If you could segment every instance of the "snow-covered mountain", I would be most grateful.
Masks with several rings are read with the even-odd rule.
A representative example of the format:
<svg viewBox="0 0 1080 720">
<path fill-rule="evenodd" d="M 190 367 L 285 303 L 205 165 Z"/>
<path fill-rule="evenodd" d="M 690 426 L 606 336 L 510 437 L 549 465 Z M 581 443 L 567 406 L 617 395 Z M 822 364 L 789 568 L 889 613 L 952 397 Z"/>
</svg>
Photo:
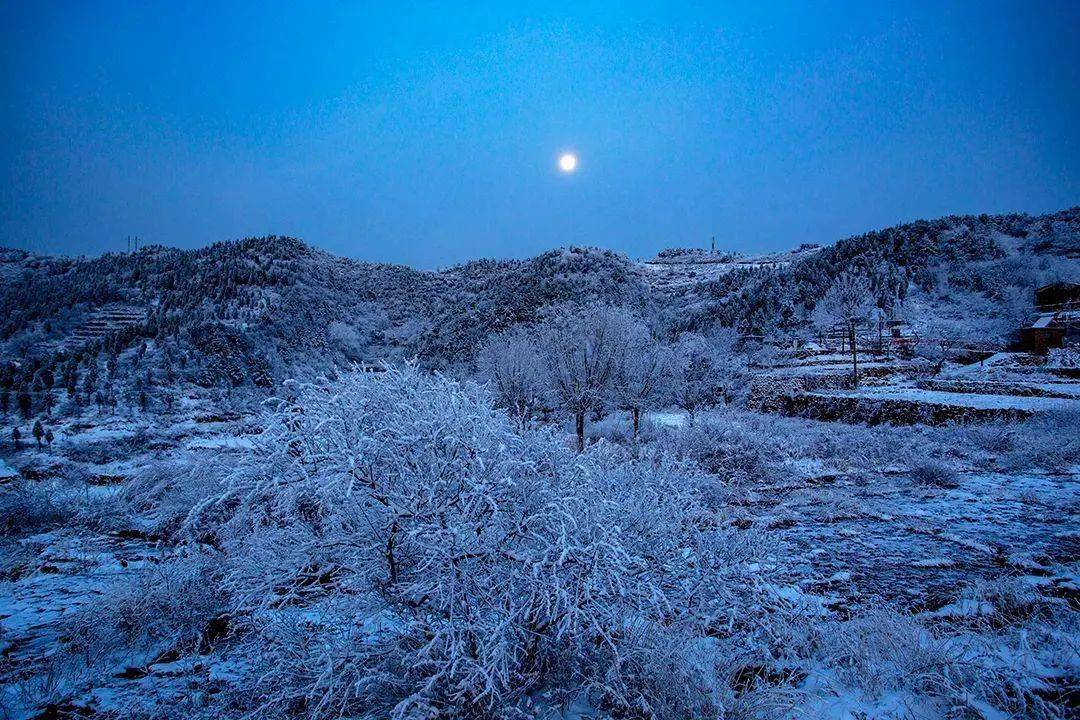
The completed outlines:
<svg viewBox="0 0 1080 720">
<path fill-rule="evenodd" d="M 906 224 L 842 240 L 826 248 L 802 247 L 791 252 L 752 257 L 674 249 L 641 263 L 610 251 L 587 248 L 558 249 L 524 260 L 481 260 L 434 272 L 357 261 L 329 254 L 291 238 L 270 237 L 218 243 L 195 251 L 150 246 L 137 252 L 82 258 L 40 256 L 17 250 L 0 250 L 0 357 L 23 369 L 6 371 L 7 377 L 46 369 L 79 384 L 93 363 L 134 353 L 153 357 L 149 383 L 184 375 L 204 385 L 267 384 L 302 369 L 327 370 L 344 363 L 390 361 L 416 356 L 425 365 L 442 369 L 469 363 L 478 344 L 490 334 L 543 317 L 551 308 L 567 303 L 601 302 L 653 316 L 669 333 L 731 325 L 748 334 L 796 333 L 807 326 L 813 307 L 841 272 L 859 272 L 869 277 L 879 306 L 896 312 L 915 297 L 939 307 L 962 307 L 977 297 L 985 315 L 998 305 L 1029 296 L 1032 286 L 1050 279 L 1076 279 L 1080 252 L 1080 207 L 1047 215 L 955 216 Z"/>
</svg>

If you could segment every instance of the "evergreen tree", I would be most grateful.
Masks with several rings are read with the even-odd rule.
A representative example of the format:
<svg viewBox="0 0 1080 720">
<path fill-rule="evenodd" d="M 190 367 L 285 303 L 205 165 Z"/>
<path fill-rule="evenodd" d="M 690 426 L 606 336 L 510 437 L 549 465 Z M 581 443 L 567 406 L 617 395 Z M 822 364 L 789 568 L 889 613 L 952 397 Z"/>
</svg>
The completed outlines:
<svg viewBox="0 0 1080 720">
<path fill-rule="evenodd" d="M 24 385 L 17 397 L 17 403 L 19 410 L 25 419 L 29 419 L 32 414 L 33 404 L 31 395 Z"/>
</svg>

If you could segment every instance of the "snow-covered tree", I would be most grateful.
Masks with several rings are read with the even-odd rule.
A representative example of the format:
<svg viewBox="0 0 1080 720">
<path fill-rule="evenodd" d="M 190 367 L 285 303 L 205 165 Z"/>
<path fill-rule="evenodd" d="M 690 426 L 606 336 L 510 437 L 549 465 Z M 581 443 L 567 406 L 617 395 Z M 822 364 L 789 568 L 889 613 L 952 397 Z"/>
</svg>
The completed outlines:
<svg viewBox="0 0 1080 720">
<path fill-rule="evenodd" d="M 857 328 L 858 323 L 865 320 L 874 305 L 870 282 L 864 275 L 846 272 L 838 277 L 819 302 L 820 307 L 815 307 L 815 316 L 820 323 L 824 319 L 834 324 L 842 324 L 846 331 L 852 362 L 852 377 L 854 385 L 858 385 Z"/>
<path fill-rule="evenodd" d="M 545 368 L 534 340 L 524 330 L 516 330 L 489 339 L 481 349 L 477 359 L 480 374 L 489 384 L 499 406 L 506 409 L 521 430 L 526 429 L 533 414 L 542 404 L 545 391 Z"/>
<path fill-rule="evenodd" d="M 687 412 L 692 423 L 697 410 L 723 397 L 735 362 L 731 350 L 733 331 L 723 333 L 714 338 L 691 333 L 684 333 L 676 341 L 673 348 L 669 372 L 671 398 L 675 405 Z"/>
<path fill-rule="evenodd" d="M 625 346 L 618 359 L 612 382 L 612 392 L 618 407 L 630 412 L 633 437 L 637 436 L 642 411 L 654 407 L 663 396 L 666 389 L 666 382 L 670 361 L 670 352 L 662 346 L 645 325 L 639 322 L 629 325 Z"/>
<path fill-rule="evenodd" d="M 602 306 L 591 306 L 581 309 L 560 313 L 543 325 L 538 334 L 538 342 L 545 365 L 547 379 L 554 404 L 574 419 L 578 451 L 583 450 L 585 417 L 590 412 L 603 409 L 608 403 L 611 384 L 620 359 L 625 351 L 628 329 L 631 323 L 626 313 Z"/>
</svg>

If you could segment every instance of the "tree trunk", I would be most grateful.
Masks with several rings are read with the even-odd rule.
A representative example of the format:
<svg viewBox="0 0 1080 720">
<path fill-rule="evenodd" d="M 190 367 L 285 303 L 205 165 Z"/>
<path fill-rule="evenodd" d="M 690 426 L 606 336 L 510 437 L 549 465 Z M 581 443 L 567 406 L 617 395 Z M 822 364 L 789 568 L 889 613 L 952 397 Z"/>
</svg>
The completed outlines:
<svg viewBox="0 0 1080 720">
<path fill-rule="evenodd" d="M 948 353 L 947 345 L 943 343 L 939 344 L 940 351 L 940 355 L 935 370 L 935 375 L 939 374 L 942 370 L 947 357 Z"/>
<path fill-rule="evenodd" d="M 584 449 L 584 438 L 585 416 L 585 412 L 578 412 L 575 417 L 576 425 L 577 449 L 580 454 Z"/>
<path fill-rule="evenodd" d="M 390 584 L 396 584 L 398 577 L 398 566 L 395 554 L 395 547 L 396 535 L 398 531 L 398 524 L 396 520 L 392 524 L 387 540 L 385 554 L 387 559 L 389 580 Z"/>
<path fill-rule="evenodd" d="M 633 436 L 636 440 L 639 430 L 640 410 L 639 408 L 631 408 L 632 424 L 633 432 Z"/>
</svg>

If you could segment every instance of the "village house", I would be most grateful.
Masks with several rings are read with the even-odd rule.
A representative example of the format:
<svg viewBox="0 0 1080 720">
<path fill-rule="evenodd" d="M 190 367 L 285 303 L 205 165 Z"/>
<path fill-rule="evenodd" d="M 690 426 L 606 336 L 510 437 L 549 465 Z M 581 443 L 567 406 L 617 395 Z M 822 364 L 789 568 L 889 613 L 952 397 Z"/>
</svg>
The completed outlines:
<svg viewBox="0 0 1080 720">
<path fill-rule="evenodd" d="M 1053 348 L 1060 348 L 1068 344 L 1076 344 L 1080 339 L 1080 284 L 1068 282 L 1057 282 L 1037 288 L 1034 294 L 1034 303 L 1037 316 L 1029 326 L 1020 329 L 1018 346 L 1020 350 L 1036 353 L 1044 353 Z"/>
</svg>

